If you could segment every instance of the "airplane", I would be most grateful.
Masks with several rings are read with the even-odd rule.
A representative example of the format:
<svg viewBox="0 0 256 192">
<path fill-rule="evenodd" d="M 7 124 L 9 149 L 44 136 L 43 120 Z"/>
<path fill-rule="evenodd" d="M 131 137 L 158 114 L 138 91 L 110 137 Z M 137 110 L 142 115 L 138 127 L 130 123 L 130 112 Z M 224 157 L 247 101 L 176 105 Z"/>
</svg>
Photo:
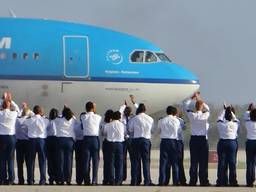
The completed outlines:
<svg viewBox="0 0 256 192">
<path fill-rule="evenodd" d="M 94 26 L 69 22 L 41 19 L 13 18 L 0 18 L 0 95 L 5 91 L 12 91 L 15 101 L 19 104 L 25 101 L 29 103 L 31 107 L 36 104 L 41 105 L 45 108 L 46 112 L 53 108 L 62 109 L 64 104 L 68 105 L 77 114 L 85 110 L 84 108 L 86 101 L 94 101 L 97 105 L 97 111 L 102 114 L 109 108 L 117 110 L 130 95 L 134 95 L 137 102 L 143 102 L 147 107 L 147 112 L 151 114 L 158 111 L 165 109 L 167 105 L 179 103 L 199 89 L 199 82 L 198 77 L 188 70 L 170 60 L 164 52 L 158 47 L 147 41 L 124 33 L 116 32 L 112 30 Z"/>
</svg>

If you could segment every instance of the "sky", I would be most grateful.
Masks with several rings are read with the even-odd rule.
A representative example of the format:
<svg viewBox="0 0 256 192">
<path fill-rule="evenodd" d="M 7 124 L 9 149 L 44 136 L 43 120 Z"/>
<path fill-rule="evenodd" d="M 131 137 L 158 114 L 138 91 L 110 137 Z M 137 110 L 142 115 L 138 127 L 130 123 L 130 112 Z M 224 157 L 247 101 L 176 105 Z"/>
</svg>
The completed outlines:
<svg viewBox="0 0 256 192">
<path fill-rule="evenodd" d="M 8 8 L 12 9 L 18 17 L 27 18 L 44 18 L 71 21 L 104 27 L 127 33 L 151 41 L 163 50 L 174 62 L 183 66 L 191 71 L 199 77 L 201 86 L 200 89 L 202 97 L 205 101 L 215 104 L 221 104 L 225 99 L 228 103 L 239 104 L 246 104 L 250 102 L 256 102 L 256 87 L 254 84 L 256 76 L 256 27 L 255 23 L 256 13 L 256 0 L 0 0 L 0 17 L 9 17 Z"/>
</svg>

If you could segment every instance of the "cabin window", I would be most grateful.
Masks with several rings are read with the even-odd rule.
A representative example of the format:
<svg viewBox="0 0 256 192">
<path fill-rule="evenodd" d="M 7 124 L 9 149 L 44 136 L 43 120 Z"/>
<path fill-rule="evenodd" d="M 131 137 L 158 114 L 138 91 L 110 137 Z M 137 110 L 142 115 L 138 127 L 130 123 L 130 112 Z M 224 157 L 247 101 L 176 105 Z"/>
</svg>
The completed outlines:
<svg viewBox="0 0 256 192">
<path fill-rule="evenodd" d="M 18 56 L 17 53 L 13 53 L 12 56 L 13 60 L 16 60 Z"/>
<path fill-rule="evenodd" d="M 146 53 L 145 62 L 157 62 L 157 58 L 153 52 L 147 51 Z"/>
<path fill-rule="evenodd" d="M 39 53 L 34 53 L 33 57 L 34 59 L 34 60 L 38 61 L 39 59 Z"/>
<path fill-rule="evenodd" d="M 24 53 L 23 55 L 23 59 L 26 60 L 28 59 L 28 53 Z"/>
<path fill-rule="evenodd" d="M 7 57 L 6 53 L 0 53 L 0 60 L 5 60 Z"/>
<path fill-rule="evenodd" d="M 161 61 L 166 62 L 173 62 L 163 53 L 156 53 L 156 54 Z"/>
<path fill-rule="evenodd" d="M 131 56 L 131 61 L 134 62 L 143 62 L 144 56 L 144 51 L 134 51 Z"/>
</svg>

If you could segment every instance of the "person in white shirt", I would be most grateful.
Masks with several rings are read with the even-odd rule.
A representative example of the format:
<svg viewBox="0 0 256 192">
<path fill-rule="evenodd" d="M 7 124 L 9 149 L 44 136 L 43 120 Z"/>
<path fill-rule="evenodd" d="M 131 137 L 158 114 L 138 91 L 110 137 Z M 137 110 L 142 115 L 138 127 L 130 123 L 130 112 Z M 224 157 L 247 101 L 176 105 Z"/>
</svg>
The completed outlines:
<svg viewBox="0 0 256 192">
<path fill-rule="evenodd" d="M 217 176 L 218 176 L 216 184 L 218 186 L 228 186 L 227 170 L 229 167 L 229 185 L 232 186 L 238 186 L 237 180 L 236 177 L 236 156 L 238 147 L 237 138 L 237 133 L 239 126 L 239 121 L 236 117 L 232 111 L 232 109 L 229 105 L 229 107 L 225 107 L 224 109 L 218 118 L 217 122 L 217 126 L 219 134 L 219 141 L 217 145 L 218 161 L 218 171 Z"/>
<path fill-rule="evenodd" d="M 96 114 L 96 104 L 92 102 L 87 102 L 86 105 L 86 114 L 81 116 L 82 126 L 83 126 L 84 140 L 84 148 L 85 168 L 84 174 L 85 180 L 85 185 L 97 185 L 98 168 L 99 162 L 99 153 L 100 147 L 99 136 L 99 132 L 101 120 L 101 116 Z M 92 169 L 93 174 L 92 178 L 92 182 L 90 184 L 90 160 L 92 159 Z"/>
<path fill-rule="evenodd" d="M 208 105 L 202 101 L 199 97 L 199 93 L 197 92 L 189 99 L 184 101 L 184 109 L 189 119 L 190 125 L 191 134 L 190 145 L 190 169 L 189 173 L 190 175 L 190 179 L 189 186 L 196 186 L 197 181 L 198 177 L 198 165 L 199 167 L 199 178 L 201 186 L 209 186 L 210 184 L 208 178 L 208 156 L 209 152 L 208 137 L 207 137 L 209 126 L 208 120 L 210 115 L 210 111 Z M 195 106 L 196 110 L 195 112 L 190 110 L 189 107 L 192 100 L 196 100 Z"/>
<path fill-rule="evenodd" d="M 243 115 L 243 120 L 245 121 L 249 121 L 250 119 L 250 113 L 254 108 L 254 104 L 252 103 L 250 103 L 247 110 Z"/>
<path fill-rule="evenodd" d="M 12 111 L 11 108 L 11 101 L 7 100 L 4 100 L 1 106 L 2 110 L 0 110 L 0 162 L 0 185 L 5 184 L 10 184 L 8 185 L 14 184 L 15 175 L 14 170 L 14 161 L 15 141 L 15 125 L 18 114 L 17 111 Z M 8 173 L 7 175 L 7 171 L 8 169 Z M 8 174 L 8 178 L 6 178 L 7 176 Z"/>
<path fill-rule="evenodd" d="M 104 127 L 104 132 L 106 136 L 106 138 L 109 143 L 109 155 L 108 155 L 110 166 L 109 165 L 110 180 L 110 184 L 113 185 L 122 185 L 123 179 L 123 162 L 124 158 L 123 151 L 123 144 L 126 133 L 126 130 L 124 125 L 121 121 L 120 123 L 121 116 L 121 112 L 117 111 L 113 113 L 113 121 L 109 123 L 107 123 Z"/>
<path fill-rule="evenodd" d="M 57 180 L 57 168 L 58 162 L 56 156 L 57 152 L 56 139 L 56 130 L 54 125 L 53 124 L 55 119 L 58 117 L 59 113 L 57 109 L 53 108 L 50 111 L 49 116 L 49 120 L 50 120 L 49 124 L 47 128 L 46 149 L 47 165 L 47 170 L 49 178 L 48 179 L 49 181 L 49 185 L 53 185 Z"/>
<path fill-rule="evenodd" d="M 151 132 L 153 128 L 154 124 L 154 122 L 153 118 L 146 114 L 146 109 L 145 104 L 141 103 L 138 108 L 136 112 L 136 116 L 132 118 L 129 122 L 129 126 L 128 130 L 133 133 L 133 137 L 132 144 L 135 150 L 134 153 L 136 160 L 133 167 L 131 167 L 133 175 L 132 176 L 132 181 L 131 185 L 138 185 L 137 180 L 138 180 L 138 176 L 136 172 L 142 159 L 143 168 L 144 182 L 145 187 L 146 186 L 153 185 L 152 180 L 151 182 L 150 167 L 150 160 L 151 142 L 150 140 L 151 136 Z"/>
<path fill-rule="evenodd" d="M 63 185 L 65 181 L 67 185 L 71 185 L 72 172 L 73 150 L 74 146 L 75 132 L 74 130 L 78 123 L 73 114 L 73 113 L 69 107 L 64 106 L 64 108 L 62 112 L 62 117 L 54 119 L 54 124 L 56 129 L 57 145 L 57 157 L 58 161 L 57 170 L 57 184 L 62 185 Z"/>
<path fill-rule="evenodd" d="M 124 164 L 123 169 L 124 171 L 123 176 L 123 180 L 124 182 L 127 178 L 127 151 L 129 154 L 131 167 L 133 167 L 134 161 L 135 161 L 134 150 L 132 146 L 132 143 L 133 133 L 129 132 L 128 129 L 128 124 L 130 119 L 134 117 L 134 115 L 132 112 L 132 107 L 128 105 L 127 104 L 126 100 L 125 99 L 124 105 L 121 106 L 119 110 L 119 111 L 121 114 L 121 122 L 125 125 L 127 132 L 127 136 L 125 137 L 124 148 Z M 131 173 L 131 175 L 135 174 L 139 175 L 137 177 L 137 184 L 140 185 L 141 181 L 141 166 L 139 163 L 138 167 L 139 166 L 136 172 L 137 173 Z M 133 95 L 128 96 L 130 97 L 131 102 L 137 111 L 138 105 L 135 100 L 135 96 Z M 133 183 L 133 181 L 130 182 Z"/>
<path fill-rule="evenodd" d="M 250 113 L 250 120 L 247 120 L 245 124 L 247 132 L 246 151 L 246 174 L 246 183 L 248 187 L 253 187 L 255 179 L 255 174 L 256 156 L 256 109 L 252 109 Z"/>
<path fill-rule="evenodd" d="M 84 152 L 83 147 L 83 129 L 81 123 L 81 122 L 79 122 L 75 128 L 74 133 L 75 131 L 75 144 L 74 149 L 75 147 L 75 152 L 76 170 L 76 181 L 77 185 L 82 185 L 82 184 L 84 180 L 84 173 L 83 175 L 84 167 L 84 160 L 83 156 Z M 85 114 L 85 112 L 84 112 L 80 114 L 80 121 L 81 121 L 81 116 Z"/>
<path fill-rule="evenodd" d="M 158 121 L 157 132 L 160 133 L 161 140 L 160 147 L 160 156 L 159 177 L 159 185 L 162 186 L 166 185 L 167 181 L 167 179 L 166 170 L 170 168 L 169 165 L 172 167 L 173 185 L 175 186 L 179 185 L 178 163 L 178 153 L 177 146 L 178 132 L 181 126 L 180 122 L 176 115 L 177 115 L 177 108 L 176 108 L 172 106 L 168 106 L 166 110 L 167 116 L 163 118 Z"/>
<path fill-rule="evenodd" d="M 45 140 L 47 136 L 47 128 L 49 124 L 49 120 L 44 117 L 44 113 L 42 107 L 41 107 L 37 105 L 33 107 L 33 111 L 35 115 L 25 120 L 24 123 L 28 128 L 29 146 L 29 156 L 28 177 L 28 185 L 33 185 L 35 181 L 34 180 L 34 175 L 35 161 L 36 153 L 38 153 L 40 176 L 39 185 L 45 185 L 46 183 L 46 155 L 45 144 Z"/>
<path fill-rule="evenodd" d="M 106 134 L 104 133 L 104 129 L 105 125 L 111 122 L 113 117 L 113 110 L 110 109 L 105 112 L 105 115 L 104 120 L 101 124 L 101 128 L 102 138 L 103 142 L 102 143 L 103 163 L 103 185 L 110 185 L 111 183 L 110 171 L 111 171 L 110 157 L 110 144 L 108 140 L 106 138 Z"/>
<path fill-rule="evenodd" d="M 30 113 L 30 109 L 28 108 L 24 108 L 20 117 L 17 118 L 16 125 L 16 156 L 17 164 L 18 180 L 18 184 L 20 185 L 24 185 L 24 180 L 23 167 L 24 161 L 26 166 L 28 169 L 29 161 L 29 145 L 28 130 L 26 125 L 24 125 L 24 121 L 28 118 Z"/>
</svg>

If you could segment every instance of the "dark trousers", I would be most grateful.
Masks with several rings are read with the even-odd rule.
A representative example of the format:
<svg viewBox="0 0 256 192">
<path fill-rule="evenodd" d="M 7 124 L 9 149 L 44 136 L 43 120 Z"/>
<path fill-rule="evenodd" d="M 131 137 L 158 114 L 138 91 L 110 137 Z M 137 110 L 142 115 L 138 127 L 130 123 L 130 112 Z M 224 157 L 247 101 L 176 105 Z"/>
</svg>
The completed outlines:
<svg viewBox="0 0 256 192">
<path fill-rule="evenodd" d="M 225 186 L 228 184 L 227 177 L 227 168 L 229 168 L 229 182 L 232 186 L 233 185 L 237 184 L 236 173 L 236 160 L 237 148 L 238 148 L 236 140 L 224 139 L 220 139 L 217 146 L 218 160 L 218 170 L 217 177 L 218 175 L 217 183 L 218 185 Z"/>
<path fill-rule="evenodd" d="M 56 137 L 54 136 L 48 136 L 46 140 L 46 154 L 48 166 L 47 168 L 49 179 L 49 183 L 52 184 L 53 184 L 54 181 L 57 181 L 57 168 L 58 162 L 56 157 L 57 151 L 56 146 L 57 142 L 56 141 Z"/>
<path fill-rule="evenodd" d="M 72 174 L 73 151 L 74 147 L 74 142 L 72 137 L 57 137 L 57 157 L 58 161 L 57 172 L 57 180 L 58 184 L 60 184 L 64 183 L 64 181 L 68 184 L 72 183 L 71 182 Z"/>
<path fill-rule="evenodd" d="M 29 158 L 29 140 L 21 140 L 17 139 L 16 146 L 16 158 L 17 164 L 18 182 L 20 184 L 24 184 L 24 180 L 23 167 L 24 161 L 25 163 L 27 168 L 27 172 L 28 174 Z"/>
<path fill-rule="evenodd" d="M 112 172 L 111 167 L 111 160 L 110 162 L 111 158 L 109 156 L 111 155 L 110 146 L 110 142 L 109 142 L 105 139 L 104 139 L 102 144 L 103 160 L 103 185 L 107 185 L 111 184 L 111 182 L 110 173 Z"/>
<path fill-rule="evenodd" d="M 186 178 L 184 168 L 183 162 L 184 158 L 184 144 L 182 140 L 178 140 L 177 143 L 178 159 L 178 164 L 179 176 L 179 180 L 180 184 L 186 184 Z"/>
<path fill-rule="evenodd" d="M 149 185 L 152 181 L 151 182 L 150 167 L 150 159 L 151 143 L 149 139 L 141 138 L 134 138 L 133 140 L 135 148 L 135 158 L 134 169 L 138 171 L 139 165 L 141 162 L 142 160 L 143 167 L 144 185 Z M 133 175 L 135 184 L 137 184 L 138 181 L 137 174 L 135 174 Z"/>
<path fill-rule="evenodd" d="M 90 184 L 90 162 L 92 159 L 92 182 L 93 184 L 97 184 L 98 169 L 99 161 L 99 150 L 100 146 L 99 137 L 97 136 L 84 136 L 84 148 L 85 168 L 84 170 L 85 184 Z"/>
<path fill-rule="evenodd" d="M 208 176 L 208 163 L 209 147 L 208 142 L 206 138 L 206 136 L 191 136 L 190 145 L 190 172 L 189 170 L 190 178 L 190 185 L 196 185 L 198 176 L 198 165 L 199 167 L 199 177 L 200 183 L 201 185 L 205 185 L 209 183 Z"/>
<path fill-rule="evenodd" d="M 177 185 L 179 181 L 178 162 L 177 139 L 163 139 L 161 140 L 160 149 L 160 157 L 159 176 L 159 185 L 165 185 L 167 182 L 166 170 L 170 168 L 170 166 L 172 167 L 173 183 L 175 185 Z"/>
<path fill-rule="evenodd" d="M 252 185 L 254 183 L 255 179 L 255 174 L 256 158 L 256 140 L 247 140 L 246 145 L 246 163 L 247 167 L 246 174 L 246 179 L 247 185 Z"/>
<path fill-rule="evenodd" d="M 140 184 L 142 180 L 141 169 L 141 157 L 136 156 L 135 150 L 136 148 L 136 141 L 135 143 L 134 139 L 129 138 L 128 140 L 130 140 L 130 144 L 128 148 L 129 155 L 130 159 L 131 173 L 131 185 L 135 186 Z M 136 161 L 139 157 L 140 161 L 136 163 Z"/>
<path fill-rule="evenodd" d="M 110 163 L 110 184 L 121 185 L 123 180 L 123 158 L 124 160 L 123 151 L 123 143 L 121 142 L 109 142 L 109 153 L 110 151 L 108 158 L 110 158 L 108 162 Z"/>
<path fill-rule="evenodd" d="M 83 164 L 84 166 L 84 155 L 83 157 L 84 152 L 83 147 L 83 142 L 85 141 L 81 140 L 77 140 L 75 143 L 75 152 L 76 168 L 76 182 L 79 186 L 80 185 L 83 183 L 84 177 L 84 172 L 83 174 L 84 169 Z"/>
<path fill-rule="evenodd" d="M 30 138 L 29 141 L 29 157 L 28 176 L 28 184 L 33 184 L 34 182 L 34 175 L 35 161 L 36 153 L 38 153 L 39 166 L 40 174 L 40 179 L 39 184 L 45 184 L 46 180 L 46 154 L 45 143 L 45 139 L 41 138 Z"/>
<path fill-rule="evenodd" d="M 0 135 L 0 184 L 10 184 L 14 183 L 15 176 L 14 169 L 14 159 L 15 143 L 16 141 L 15 136 L 9 135 Z M 7 177 L 8 174 L 8 179 Z"/>
<path fill-rule="evenodd" d="M 124 161 L 123 168 L 123 180 L 124 182 L 127 178 L 127 157 L 128 151 L 131 146 L 131 139 L 128 139 L 124 141 L 123 144 L 123 151 L 124 159 L 123 163 Z"/>
</svg>

